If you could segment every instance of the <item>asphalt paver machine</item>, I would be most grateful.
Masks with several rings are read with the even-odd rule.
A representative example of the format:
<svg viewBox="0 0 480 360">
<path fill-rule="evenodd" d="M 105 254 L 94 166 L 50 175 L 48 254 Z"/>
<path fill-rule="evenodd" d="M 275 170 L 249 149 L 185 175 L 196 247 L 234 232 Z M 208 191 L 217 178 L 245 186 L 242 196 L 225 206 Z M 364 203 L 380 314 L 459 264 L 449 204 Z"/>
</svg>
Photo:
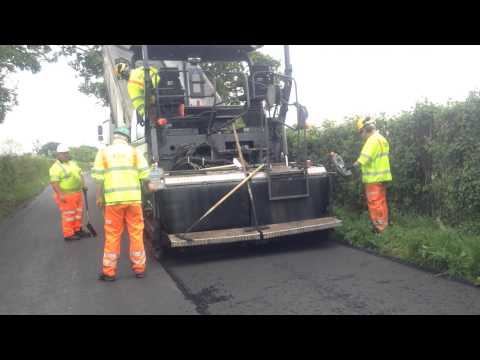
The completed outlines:
<svg viewBox="0 0 480 360">
<path fill-rule="evenodd" d="M 307 109 L 298 102 L 297 83 L 292 76 L 289 47 L 285 45 L 284 74 L 276 73 L 269 66 L 252 63 L 251 56 L 261 45 L 107 45 L 103 47 L 105 77 L 110 103 L 111 117 L 102 127 L 107 144 L 115 126 L 128 126 L 131 130 L 132 144 L 145 153 L 150 164 L 162 170 L 162 187 L 156 192 L 142 194 L 147 235 L 158 255 L 163 249 L 249 241 L 266 241 L 301 233 L 327 231 L 341 225 L 341 221 L 331 215 L 331 181 L 326 168 L 307 159 L 306 132 Z M 145 68 L 145 114 L 142 118 L 133 107 L 127 91 L 128 78 L 120 78 L 114 71 L 117 61 L 128 61 L 131 69 L 141 66 Z M 300 149 L 295 159 L 289 156 L 286 127 L 291 127 Z M 224 66 L 221 74 L 208 71 L 215 65 L 242 64 L 241 70 L 227 71 L 232 67 Z M 295 108 L 297 121 L 292 127 L 286 124 L 288 108 Z M 156 67 L 160 76 L 160 80 L 155 86 L 147 70 L 151 67 Z"/>
</svg>

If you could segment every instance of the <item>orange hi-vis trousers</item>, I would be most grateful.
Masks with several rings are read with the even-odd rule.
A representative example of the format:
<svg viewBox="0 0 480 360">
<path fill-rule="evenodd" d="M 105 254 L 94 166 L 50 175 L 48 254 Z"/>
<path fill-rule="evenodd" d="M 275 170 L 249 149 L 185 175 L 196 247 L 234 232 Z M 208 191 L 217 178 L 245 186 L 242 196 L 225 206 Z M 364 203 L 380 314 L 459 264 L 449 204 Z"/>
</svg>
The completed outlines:
<svg viewBox="0 0 480 360">
<path fill-rule="evenodd" d="M 369 212 L 370 218 L 375 228 L 378 232 L 383 232 L 388 225 L 388 207 L 386 195 L 386 188 L 385 184 L 381 183 L 373 183 L 369 184 L 365 184 L 365 190 Z"/>
<path fill-rule="evenodd" d="M 103 274 L 110 276 L 116 275 L 118 261 L 120 256 L 120 249 L 121 239 L 124 228 L 124 224 L 126 221 L 130 242 L 130 247 L 129 251 L 132 264 L 132 270 L 136 273 L 141 273 L 145 272 L 146 264 L 146 257 L 143 239 L 144 222 L 141 204 L 120 204 L 116 205 L 105 205 L 105 239 L 103 261 Z"/>
<path fill-rule="evenodd" d="M 54 195 L 54 199 L 59 208 L 61 213 L 63 232 L 64 237 L 69 237 L 81 229 L 83 220 L 83 199 L 82 192 L 76 192 L 72 193 L 64 193 L 65 201 L 63 202 L 61 201 L 59 196 L 55 193 Z"/>
</svg>

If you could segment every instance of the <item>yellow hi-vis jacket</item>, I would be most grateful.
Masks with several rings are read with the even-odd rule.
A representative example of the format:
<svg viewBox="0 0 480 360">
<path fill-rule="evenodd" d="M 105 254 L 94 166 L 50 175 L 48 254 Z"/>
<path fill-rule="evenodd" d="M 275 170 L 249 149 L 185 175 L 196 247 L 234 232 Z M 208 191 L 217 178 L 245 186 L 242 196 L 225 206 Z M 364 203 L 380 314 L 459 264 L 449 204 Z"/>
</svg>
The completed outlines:
<svg viewBox="0 0 480 360">
<path fill-rule="evenodd" d="M 145 86 L 145 82 L 144 80 L 145 70 L 143 66 L 135 69 L 131 71 L 129 77 L 127 90 L 133 106 L 143 118 L 145 111 L 145 106 L 144 102 L 145 92 L 144 88 Z M 156 87 L 160 81 L 160 77 L 157 70 L 154 67 L 150 67 L 150 75 L 152 82 L 153 86 Z"/>
<path fill-rule="evenodd" d="M 59 182 L 60 191 L 68 193 L 78 192 L 82 190 L 82 186 L 81 177 L 82 171 L 75 161 L 71 160 L 65 163 L 63 163 L 58 160 L 51 166 L 49 170 L 50 182 Z"/>
<path fill-rule="evenodd" d="M 382 135 L 375 131 L 366 141 L 361 151 L 361 153 L 357 161 L 361 165 L 362 177 L 362 183 L 376 183 L 392 181 L 392 175 L 390 170 L 389 155 L 389 143 Z"/>
<path fill-rule="evenodd" d="M 92 172 L 92 177 L 98 181 L 103 182 L 105 201 L 106 205 L 140 203 L 141 201 L 141 180 L 149 177 L 149 168 L 145 157 L 134 148 L 126 143 L 115 143 L 97 153 Z"/>
</svg>

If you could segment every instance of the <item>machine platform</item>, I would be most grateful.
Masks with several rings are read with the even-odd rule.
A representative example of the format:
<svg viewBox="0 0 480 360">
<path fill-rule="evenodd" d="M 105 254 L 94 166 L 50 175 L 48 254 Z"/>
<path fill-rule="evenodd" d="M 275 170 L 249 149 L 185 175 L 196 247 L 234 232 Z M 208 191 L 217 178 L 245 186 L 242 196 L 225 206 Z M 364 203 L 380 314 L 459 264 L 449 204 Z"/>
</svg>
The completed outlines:
<svg viewBox="0 0 480 360">
<path fill-rule="evenodd" d="M 184 235 L 193 241 L 182 239 L 176 234 L 168 234 L 170 242 L 172 248 L 196 246 L 213 244 L 230 243 L 243 241 L 260 240 L 261 236 L 259 232 L 253 228 L 239 228 L 223 230 L 217 230 L 196 232 L 195 231 Z M 305 233 L 329 229 L 337 227 L 341 225 L 341 220 L 332 217 L 319 218 L 266 225 L 261 227 L 264 239 L 272 239 L 295 234 Z"/>
</svg>

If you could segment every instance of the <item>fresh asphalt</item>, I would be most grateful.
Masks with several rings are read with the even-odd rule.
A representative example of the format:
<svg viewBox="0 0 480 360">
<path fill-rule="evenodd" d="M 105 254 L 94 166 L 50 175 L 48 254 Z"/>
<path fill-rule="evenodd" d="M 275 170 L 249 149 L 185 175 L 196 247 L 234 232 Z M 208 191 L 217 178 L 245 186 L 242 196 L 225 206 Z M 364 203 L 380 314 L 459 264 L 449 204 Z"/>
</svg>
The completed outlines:
<svg viewBox="0 0 480 360">
<path fill-rule="evenodd" d="M 430 273 L 339 244 L 320 235 L 297 236 L 263 245 L 235 245 L 171 252 L 159 263 L 148 253 L 148 273 L 145 279 L 136 279 L 130 269 L 127 237 L 123 238 L 118 280 L 109 284 L 96 280 L 100 269 L 103 243 L 102 213 L 96 208 L 90 205 L 90 219 L 99 236 L 66 243 L 61 233 L 59 212 L 53 201 L 51 188 L 47 188 L 37 198 L 0 223 L 0 314 L 480 314 L 480 289 L 436 276 Z M 89 178 L 89 203 L 94 204 L 93 182 Z"/>
</svg>

